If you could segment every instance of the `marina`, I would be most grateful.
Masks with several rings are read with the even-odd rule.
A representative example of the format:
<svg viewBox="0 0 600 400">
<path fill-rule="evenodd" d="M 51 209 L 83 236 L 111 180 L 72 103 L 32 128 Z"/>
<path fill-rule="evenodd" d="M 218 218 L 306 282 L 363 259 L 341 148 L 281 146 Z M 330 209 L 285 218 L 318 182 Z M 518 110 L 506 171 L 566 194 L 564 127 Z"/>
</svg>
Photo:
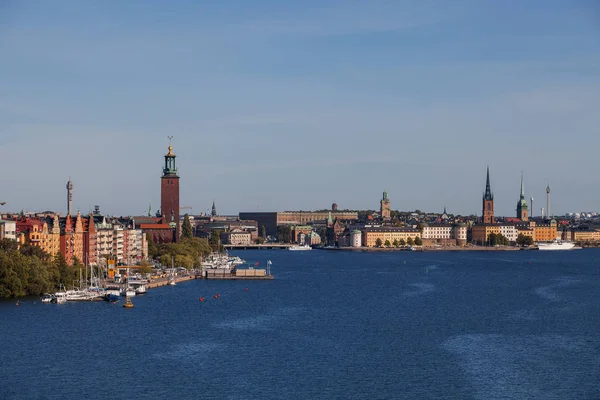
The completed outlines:
<svg viewBox="0 0 600 400">
<path fill-rule="evenodd" d="M 182 282 L 198 279 L 215 280 L 271 280 L 275 277 L 270 273 L 271 261 L 267 260 L 266 269 L 255 268 L 261 264 L 257 262 L 251 265 L 237 256 L 231 256 L 227 253 L 221 254 L 216 253 L 210 255 L 203 261 L 201 269 L 188 271 L 171 268 L 168 274 L 149 279 L 132 278 L 128 267 L 125 274 L 115 273 L 114 278 L 100 279 L 101 274 L 90 267 L 90 279 L 85 278 L 83 288 L 74 287 L 70 290 L 61 289 L 53 294 L 45 294 L 40 298 L 43 303 L 63 304 L 68 302 L 99 301 L 118 302 L 123 296 L 126 302 L 131 302 L 130 298 L 146 294 L 148 290 L 164 286 L 175 286 Z"/>
</svg>

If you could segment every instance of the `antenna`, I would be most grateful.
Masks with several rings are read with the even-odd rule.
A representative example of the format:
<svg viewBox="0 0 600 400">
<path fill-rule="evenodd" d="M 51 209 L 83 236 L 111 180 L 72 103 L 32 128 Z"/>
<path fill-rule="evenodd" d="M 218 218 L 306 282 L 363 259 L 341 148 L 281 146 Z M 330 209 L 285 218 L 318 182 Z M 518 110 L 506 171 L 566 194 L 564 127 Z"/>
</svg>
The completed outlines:
<svg viewBox="0 0 600 400">
<path fill-rule="evenodd" d="M 174 136 L 170 135 L 166 137 L 170 140 L 169 141 L 170 146 L 173 138 L 173 137 Z"/>
</svg>

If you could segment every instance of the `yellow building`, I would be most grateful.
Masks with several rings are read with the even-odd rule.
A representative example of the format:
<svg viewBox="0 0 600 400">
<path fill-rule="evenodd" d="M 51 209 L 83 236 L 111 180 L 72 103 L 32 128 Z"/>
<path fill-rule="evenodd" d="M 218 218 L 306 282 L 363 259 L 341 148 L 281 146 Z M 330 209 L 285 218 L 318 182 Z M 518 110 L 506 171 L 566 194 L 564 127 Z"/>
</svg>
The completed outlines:
<svg viewBox="0 0 600 400">
<path fill-rule="evenodd" d="M 574 242 L 596 242 L 600 241 L 600 231 L 596 230 L 572 230 L 570 233 L 570 240 Z"/>
<path fill-rule="evenodd" d="M 60 228 L 59 223 L 58 216 L 55 216 L 50 224 L 48 219 L 43 222 L 42 232 L 41 239 L 40 247 L 48 254 L 53 257 L 60 253 Z"/>
<path fill-rule="evenodd" d="M 471 235 L 472 233 L 472 241 L 474 242 L 483 243 L 487 242 L 488 238 L 490 234 L 500 234 L 501 230 L 500 225 L 496 224 L 477 224 L 472 226 Z"/>
<path fill-rule="evenodd" d="M 362 232 L 362 245 L 365 247 L 377 247 L 377 239 L 380 239 L 383 245 L 388 240 L 390 244 L 396 241 L 404 240 L 404 242 L 407 242 L 409 238 L 414 241 L 417 237 L 421 239 L 421 233 L 419 230 L 410 228 L 390 227 L 384 226 L 386 227 L 371 227 L 365 228 Z"/>
<path fill-rule="evenodd" d="M 557 235 L 557 223 L 555 220 L 551 220 L 549 224 L 537 224 L 534 222 L 530 222 L 530 227 L 533 228 L 534 234 L 533 238 L 535 242 L 551 242 L 556 239 Z"/>
</svg>

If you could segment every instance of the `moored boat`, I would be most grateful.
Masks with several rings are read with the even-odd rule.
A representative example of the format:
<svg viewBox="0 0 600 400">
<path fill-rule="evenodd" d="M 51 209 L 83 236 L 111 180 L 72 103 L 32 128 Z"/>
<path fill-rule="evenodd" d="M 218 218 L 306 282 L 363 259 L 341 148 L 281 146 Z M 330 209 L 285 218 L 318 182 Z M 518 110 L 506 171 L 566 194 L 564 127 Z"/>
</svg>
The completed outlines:
<svg viewBox="0 0 600 400">
<path fill-rule="evenodd" d="M 296 245 L 289 247 L 289 249 L 287 250 L 294 251 L 305 251 L 312 250 L 312 247 L 307 244 L 303 245 Z"/>
<path fill-rule="evenodd" d="M 53 296 L 50 294 L 44 294 L 41 298 L 41 302 L 44 303 L 50 303 L 52 300 Z"/>
<path fill-rule="evenodd" d="M 574 243 L 565 241 L 557 240 L 556 239 L 552 242 L 546 243 L 538 243 L 537 246 L 538 250 L 566 250 L 579 249 L 577 248 L 576 248 Z"/>
</svg>

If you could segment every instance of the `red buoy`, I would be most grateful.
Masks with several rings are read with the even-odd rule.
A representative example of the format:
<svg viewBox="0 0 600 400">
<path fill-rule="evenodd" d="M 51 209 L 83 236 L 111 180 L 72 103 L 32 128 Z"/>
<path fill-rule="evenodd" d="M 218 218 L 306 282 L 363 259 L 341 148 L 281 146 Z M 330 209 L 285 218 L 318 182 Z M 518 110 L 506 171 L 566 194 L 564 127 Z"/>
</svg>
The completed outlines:
<svg viewBox="0 0 600 400">
<path fill-rule="evenodd" d="M 212 297 L 214 297 L 214 299 L 218 299 L 218 296 L 216 295 Z"/>
<path fill-rule="evenodd" d="M 203 302 L 204 301 L 204 297 L 200 297 L 199 301 L 200 299 L 200 302 Z"/>
<path fill-rule="evenodd" d="M 248 288 L 245 288 L 245 291 L 248 291 Z"/>
</svg>

